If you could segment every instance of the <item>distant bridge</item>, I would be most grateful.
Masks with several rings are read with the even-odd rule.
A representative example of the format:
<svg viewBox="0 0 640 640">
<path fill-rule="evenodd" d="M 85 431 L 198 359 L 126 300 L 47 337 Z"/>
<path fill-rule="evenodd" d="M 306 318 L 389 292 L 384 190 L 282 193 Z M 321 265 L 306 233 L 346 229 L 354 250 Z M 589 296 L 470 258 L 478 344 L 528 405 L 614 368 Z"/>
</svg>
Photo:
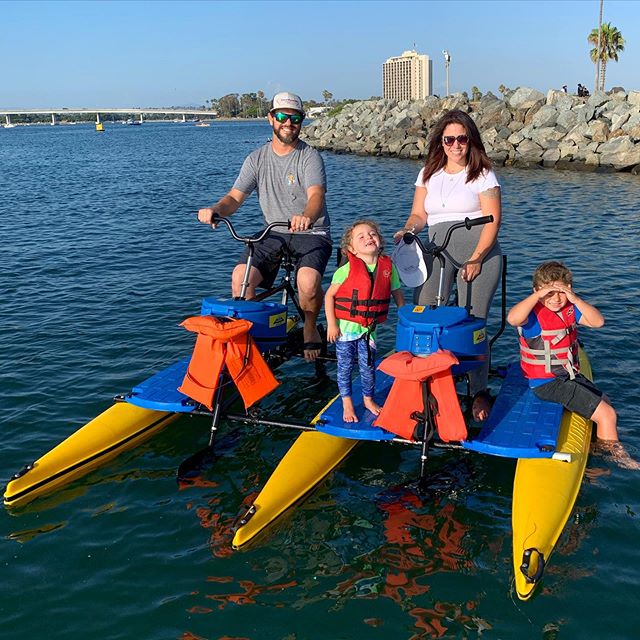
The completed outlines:
<svg viewBox="0 0 640 640">
<path fill-rule="evenodd" d="M 100 116 L 106 114 L 138 114 L 142 123 L 144 114 L 153 114 L 174 115 L 181 116 L 183 121 L 186 121 L 186 116 L 204 116 L 209 118 L 213 118 L 217 116 L 217 112 L 209 110 L 188 109 L 134 108 L 81 108 L 77 109 L 59 108 L 57 109 L 30 109 L 0 110 L 0 116 L 5 116 L 6 124 L 11 125 L 11 116 L 24 115 L 51 115 L 52 124 L 56 124 L 56 116 L 71 114 L 85 114 L 87 113 L 96 114 L 96 123 L 101 123 Z"/>
</svg>

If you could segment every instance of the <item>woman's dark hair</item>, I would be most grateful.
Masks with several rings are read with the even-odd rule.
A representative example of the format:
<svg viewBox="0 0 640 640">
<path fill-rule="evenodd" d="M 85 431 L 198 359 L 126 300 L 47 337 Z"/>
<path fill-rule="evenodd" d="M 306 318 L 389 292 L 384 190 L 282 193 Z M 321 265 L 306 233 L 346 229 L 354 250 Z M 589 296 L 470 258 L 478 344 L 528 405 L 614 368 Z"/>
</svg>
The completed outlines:
<svg viewBox="0 0 640 640">
<path fill-rule="evenodd" d="M 451 124 L 458 124 L 464 127 L 469 139 L 467 153 L 467 175 L 466 182 L 473 182 L 483 171 L 492 169 L 492 163 L 487 155 L 478 129 L 472 118 L 465 112 L 458 110 L 452 110 L 443 114 L 434 126 L 429 135 L 427 156 L 424 167 L 423 180 L 424 184 L 435 173 L 446 165 L 447 159 L 443 146 L 442 138 L 445 128 Z"/>
</svg>

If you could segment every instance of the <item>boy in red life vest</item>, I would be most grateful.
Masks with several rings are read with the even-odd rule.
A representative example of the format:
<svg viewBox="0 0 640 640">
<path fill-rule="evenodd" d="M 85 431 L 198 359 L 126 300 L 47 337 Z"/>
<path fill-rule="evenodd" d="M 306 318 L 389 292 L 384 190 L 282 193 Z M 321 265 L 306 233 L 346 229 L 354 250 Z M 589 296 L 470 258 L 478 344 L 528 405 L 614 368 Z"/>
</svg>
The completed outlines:
<svg viewBox="0 0 640 640">
<path fill-rule="evenodd" d="M 375 374 L 375 328 L 386 320 L 391 296 L 399 307 L 405 304 L 399 276 L 389 257 L 382 255 L 383 242 L 378 224 L 369 220 L 358 220 L 345 231 L 342 240 L 342 252 L 348 259 L 348 263 L 337 269 L 325 296 L 325 313 L 327 320 L 327 340 L 336 344 L 338 386 L 343 404 L 343 421 L 348 422 L 358 422 L 353 402 L 351 381 L 354 364 L 357 355 L 361 378 L 364 406 L 375 415 L 379 415 L 381 408 L 374 400 Z"/>
<path fill-rule="evenodd" d="M 626 468 L 640 469 L 640 464 L 632 459 L 619 442 L 617 427 L 617 416 L 607 397 L 589 380 L 579 372 L 577 324 L 598 329 L 604 325 L 604 318 L 598 309 L 576 295 L 572 288 L 572 273 L 561 262 L 545 262 L 537 268 L 533 276 L 533 293 L 512 308 L 507 315 L 508 323 L 517 328 L 520 336 L 520 353 L 522 369 L 534 394 L 541 399 L 562 404 L 565 408 L 595 422 L 597 436 L 619 465 Z"/>
</svg>

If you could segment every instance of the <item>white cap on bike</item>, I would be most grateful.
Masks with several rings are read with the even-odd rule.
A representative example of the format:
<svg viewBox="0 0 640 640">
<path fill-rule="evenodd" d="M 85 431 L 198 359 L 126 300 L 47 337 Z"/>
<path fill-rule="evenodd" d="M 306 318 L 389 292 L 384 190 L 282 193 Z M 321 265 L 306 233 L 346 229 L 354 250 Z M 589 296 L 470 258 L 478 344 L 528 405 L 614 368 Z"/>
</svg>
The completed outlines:
<svg viewBox="0 0 640 640">
<path fill-rule="evenodd" d="M 393 262 L 397 270 L 402 283 L 406 286 L 412 288 L 422 285 L 427 279 L 428 275 L 427 268 L 422 251 L 416 241 L 409 244 L 401 241 L 396 246 L 391 256 Z"/>
</svg>

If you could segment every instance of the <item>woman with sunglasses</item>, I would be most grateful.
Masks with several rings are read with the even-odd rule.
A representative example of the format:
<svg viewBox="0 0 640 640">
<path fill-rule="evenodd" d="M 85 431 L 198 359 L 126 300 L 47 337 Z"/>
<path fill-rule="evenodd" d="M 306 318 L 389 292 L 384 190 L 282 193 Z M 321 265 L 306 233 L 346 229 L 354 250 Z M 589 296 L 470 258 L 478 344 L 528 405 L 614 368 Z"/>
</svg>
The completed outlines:
<svg viewBox="0 0 640 640">
<path fill-rule="evenodd" d="M 429 239 L 435 242 L 441 241 L 451 225 L 465 219 L 493 215 L 493 223 L 475 227 L 464 233 L 453 234 L 445 254 L 444 295 L 447 300 L 457 274 L 458 303 L 476 317 L 486 319 L 500 279 L 502 262 L 500 245 L 497 240 L 501 219 L 501 204 L 500 187 L 476 125 L 469 115 L 459 110 L 452 110 L 445 113 L 435 124 L 430 134 L 426 161 L 416 180 L 412 210 L 403 229 L 393 236 L 397 243 L 406 231 L 418 233 L 428 225 Z M 482 367 L 470 372 L 471 392 L 474 396 L 472 410 L 474 420 L 482 421 L 488 416 L 491 399 L 487 391 L 488 363 Z M 414 303 L 422 305 L 435 305 L 439 277 L 430 278 L 414 291 Z M 430 275 L 433 265 L 428 265 Z"/>
</svg>

